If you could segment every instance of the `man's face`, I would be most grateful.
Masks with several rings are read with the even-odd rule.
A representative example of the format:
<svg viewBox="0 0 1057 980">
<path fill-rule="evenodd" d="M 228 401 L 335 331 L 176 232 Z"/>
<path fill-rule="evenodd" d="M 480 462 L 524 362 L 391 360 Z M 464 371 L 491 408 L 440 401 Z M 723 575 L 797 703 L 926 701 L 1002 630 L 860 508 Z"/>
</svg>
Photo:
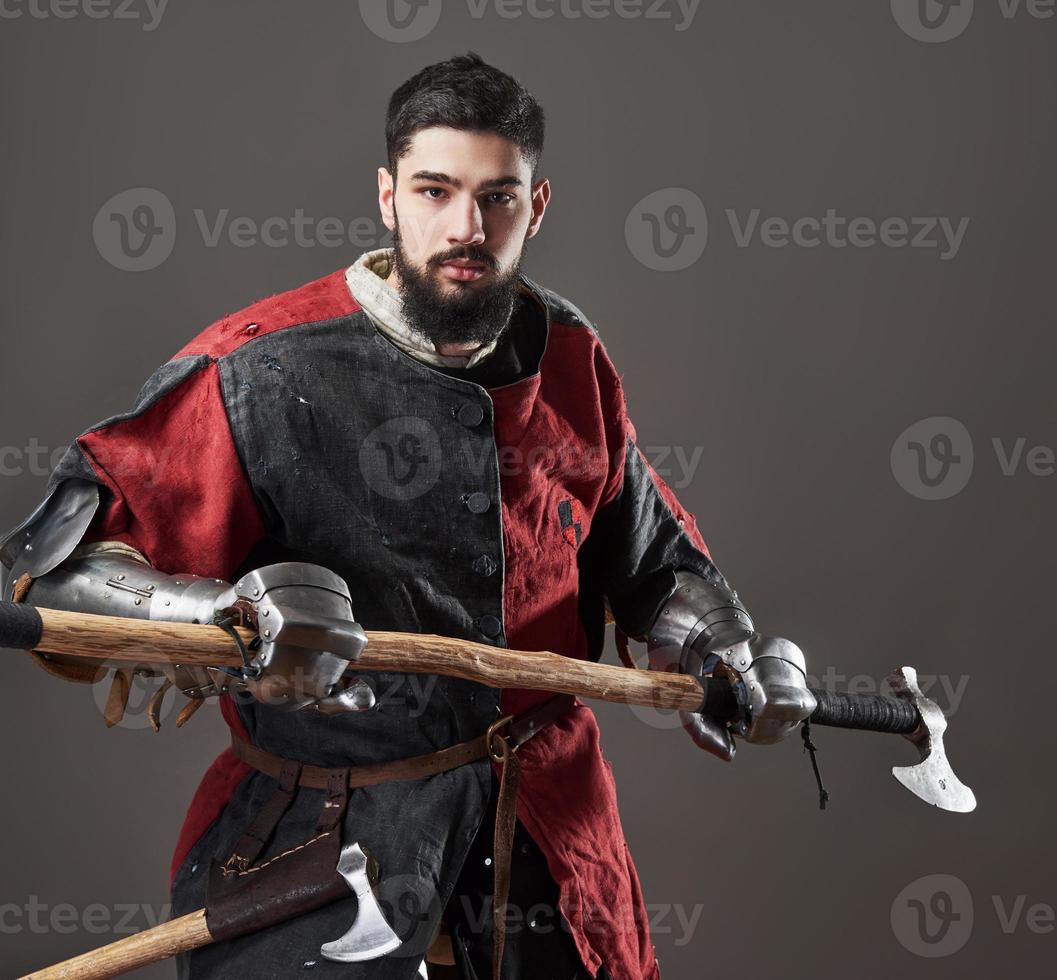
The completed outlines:
<svg viewBox="0 0 1057 980">
<path fill-rule="evenodd" d="M 405 315 L 413 329 L 430 338 L 442 353 L 463 353 L 494 340 L 507 325 L 517 294 L 517 280 L 527 240 L 537 233 L 550 194 L 546 179 L 531 185 L 531 170 L 516 144 L 496 135 L 433 127 L 417 132 L 407 154 L 399 159 L 396 184 L 386 168 L 379 169 L 379 201 L 385 225 L 394 232 L 395 272 L 389 279 L 401 294 Z"/>
</svg>

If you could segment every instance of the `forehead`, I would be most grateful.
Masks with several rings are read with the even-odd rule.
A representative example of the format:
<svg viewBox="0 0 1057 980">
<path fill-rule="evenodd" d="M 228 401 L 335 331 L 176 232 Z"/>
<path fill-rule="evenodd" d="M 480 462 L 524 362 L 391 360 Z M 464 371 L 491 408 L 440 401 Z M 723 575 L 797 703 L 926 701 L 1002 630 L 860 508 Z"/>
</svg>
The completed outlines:
<svg viewBox="0 0 1057 980">
<path fill-rule="evenodd" d="M 410 174 L 420 170 L 444 173 L 467 182 L 488 180 L 507 174 L 517 174 L 527 182 L 531 176 L 531 169 L 517 144 L 495 133 L 482 133 L 443 127 L 428 127 L 415 133 L 408 151 L 398 162 L 399 172 Z"/>
</svg>

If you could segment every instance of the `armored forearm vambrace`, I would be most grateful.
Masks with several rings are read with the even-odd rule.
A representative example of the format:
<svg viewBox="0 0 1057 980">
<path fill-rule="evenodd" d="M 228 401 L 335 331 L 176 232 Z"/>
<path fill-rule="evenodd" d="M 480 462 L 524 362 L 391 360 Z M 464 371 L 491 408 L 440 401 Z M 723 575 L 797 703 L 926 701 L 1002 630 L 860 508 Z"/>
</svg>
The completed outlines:
<svg viewBox="0 0 1057 980">
<path fill-rule="evenodd" d="M 749 635 L 754 631 L 752 618 L 734 591 L 724 582 L 712 582 L 684 568 L 675 574 L 676 584 L 646 635 L 651 670 L 676 671 L 700 674 L 707 655 L 705 648 L 715 640 L 732 643 Z"/>
</svg>

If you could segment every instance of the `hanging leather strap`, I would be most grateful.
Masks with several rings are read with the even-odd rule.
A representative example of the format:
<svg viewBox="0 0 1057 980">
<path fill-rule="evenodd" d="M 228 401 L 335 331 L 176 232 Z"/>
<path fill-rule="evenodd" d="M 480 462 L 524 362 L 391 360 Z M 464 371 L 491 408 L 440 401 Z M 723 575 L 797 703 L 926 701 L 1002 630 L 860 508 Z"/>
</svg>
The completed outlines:
<svg viewBox="0 0 1057 980">
<path fill-rule="evenodd" d="M 492 759 L 502 765 L 494 834 L 493 940 L 493 980 L 500 980 L 502 972 L 502 960 L 505 943 L 507 905 L 511 878 L 511 859 L 515 829 L 517 793 L 520 779 L 520 763 L 516 756 L 516 746 L 512 747 L 507 739 L 498 734 L 493 738 Z"/>
<path fill-rule="evenodd" d="M 326 797 L 316 826 L 315 835 L 330 831 L 339 826 L 347 805 L 349 792 L 349 769 L 335 769 L 330 776 L 326 790 Z"/>
<path fill-rule="evenodd" d="M 296 792 L 301 769 L 301 764 L 293 760 L 285 760 L 278 777 L 278 786 L 267 802 L 263 805 L 239 840 L 224 866 L 237 871 L 245 871 L 257 859 L 273 832 L 280 819 L 290 806 Z"/>
</svg>

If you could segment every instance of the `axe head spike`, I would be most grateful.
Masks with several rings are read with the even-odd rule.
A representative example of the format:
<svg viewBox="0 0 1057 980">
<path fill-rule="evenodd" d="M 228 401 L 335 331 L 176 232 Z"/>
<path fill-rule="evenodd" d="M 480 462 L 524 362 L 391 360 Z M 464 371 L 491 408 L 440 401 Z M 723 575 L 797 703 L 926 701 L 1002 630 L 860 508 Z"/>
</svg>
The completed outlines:
<svg viewBox="0 0 1057 980">
<path fill-rule="evenodd" d="M 357 897 L 358 908 L 355 920 L 351 928 L 339 939 L 321 945 L 321 955 L 328 960 L 347 963 L 367 961 L 383 956 L 400 946 L 402 941 L 386 920 L 372 890 L 368 872 L 368 858 L 358 844 L 354 843 L 342 848 L 337 870 L 346 881 Z"/>
<path fill-rule="evenodd" d="M 937 705 L 923 694 L 919 687 L 915 668 L 903 666 L 891 673 L 886 680 L 896 697 L 913 703 L 918 710 L 921 720 L 919 727 L 905 737 L 915 745 L 921 754 L 921 761 L 916 765 L 904 767 L 893 767 L 892 772 L 896 779 L 921 799 L 938 807 L 952 812 L 971 812 L 977 807 L 974 792 L 959 780 L 953 771 L 947 758 L 943 742 L 943 734 L 947 727 L 947 720 Z"/>
</svg>

